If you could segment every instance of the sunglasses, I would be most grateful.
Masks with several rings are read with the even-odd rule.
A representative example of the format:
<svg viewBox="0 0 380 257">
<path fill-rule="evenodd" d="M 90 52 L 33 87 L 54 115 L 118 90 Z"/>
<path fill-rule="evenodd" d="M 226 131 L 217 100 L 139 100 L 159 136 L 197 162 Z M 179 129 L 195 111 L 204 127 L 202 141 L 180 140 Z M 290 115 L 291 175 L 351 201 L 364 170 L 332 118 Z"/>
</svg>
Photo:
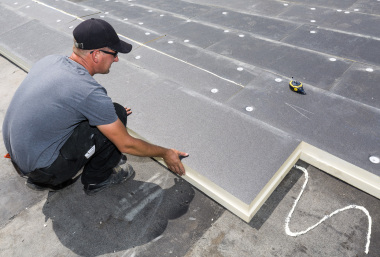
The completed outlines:
<svg viewBox="0 0 380 257">
<path fill-rule="evenodd" d="M 113 55 L 115 59 L 118 55 L 118 52 L 117 51 L 113 52 L 111 52 L 103 50 L 98 50 L 101 52 L 108 54 Z M 92 51 L 89 53 L 91 54 L 96 50 Z"/>
</svg>

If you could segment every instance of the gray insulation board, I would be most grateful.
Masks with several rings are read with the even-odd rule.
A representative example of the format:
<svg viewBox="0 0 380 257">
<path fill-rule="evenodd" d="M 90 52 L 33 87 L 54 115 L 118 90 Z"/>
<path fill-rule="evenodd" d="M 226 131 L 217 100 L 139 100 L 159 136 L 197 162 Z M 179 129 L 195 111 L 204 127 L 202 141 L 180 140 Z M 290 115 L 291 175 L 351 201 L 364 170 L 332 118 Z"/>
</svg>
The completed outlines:
<svg viewBox="0 0 380 257">
<path fill-rule="evenodd" d="M 378 49 L 379 40 L 366 37 L 360 37 L 350 34 L 323 29 L 309 25 L 304 25 L 296 30 L 283 40 L 283 42 L 293 45 L 314 50 L 320 52 L 365 63 L 377 65 L 380 61 L 380 56 L 373 53 L 379 50 Z"/>
<path fill-rule="evenodd" d="M 278 17 L 295 22 L 309 24 L 340 31 L 348 33 L 354 33 L 376 37 L 379 37 L 380 29 L 378 25 L 378 16 L 360 12 L 360 8 L 358 11 L 348 10 L 344 8 L 316 7 L 312 11 L 312 6 L 298 5 L 290 5 L 286 12 L 284 12 Z"/>
<path fill-rule="evenodd" d="M 379 67 L 375 67 L 371 65 L 359 64 L 354 64 L 348 71 L 339 83 L 334 86 L 331 90 L 333 92 L 361 103 L 380 109 L 380 89 L 379 85 L 380 75 L 380 71 Z"/>
<path fill-rule="evenodd" d="M 141 101 L 141 97 L 132 99 L 128 101 L 136 111 L 136 116 L 130 118 L 130 127 L 152 142 L 156 142 L 163 145 L 185 150 L 190 153 L 190 157 L 183 162 L 247 204 L 252 201 L 252 195 L 257 195 L 261 190 L 263 181 L 269 181 L 273 174 L 268 172 L 268 165 L 271 170 L 278 170 L 277 163 L 282 163 L 288 158 L 288 153 L 293 151 L 299 142 L 281 131 L 265 124 L 258 120 L 251 119 L 245 115 L 228 108 L 220 111 L 220 104 L 209 99 L 202 95 L 188 89 L 181 88 L 168 82 L 160 82 L 156 87 L 152 88 L 143 95 L 144 101 Z M 265 153 L 270 152 L 276 156 L 276 161 L 273 161 L 273 156 Z M 143 121 L 147 119 L 151 120 L 149 126 Z M 163 101 L 156 101 L 158 96 Z M 182 124 L 180 130 L 178 124 Z M 246 178 L 256 178 L 251 180 Z"/>
<path fill-rule="evenodd" d="M 36 20 L 32 20 L 2 34 L 1 35 L 0 45 L 8 52 L 11 52 L 20 59 L 31 65 L 43 57 L 50 54 L 64 54 L 69 52 L 72 47 L 73 41 L 71 37 L 65 34 L 60 33 L 42 24 Z M 33 40 L 29 39 L 33 38 Z"/>
</svg>

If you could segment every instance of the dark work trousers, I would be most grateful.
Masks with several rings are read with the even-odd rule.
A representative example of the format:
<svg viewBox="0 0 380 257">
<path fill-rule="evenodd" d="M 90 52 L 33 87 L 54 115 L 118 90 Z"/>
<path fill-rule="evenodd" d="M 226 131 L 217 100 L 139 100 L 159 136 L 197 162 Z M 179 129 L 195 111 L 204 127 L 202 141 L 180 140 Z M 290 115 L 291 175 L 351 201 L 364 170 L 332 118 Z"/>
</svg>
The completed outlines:
<svg viewBox="0 0 380 257">
<path fill-rule="evenodd" d="M 59 185 L 75 176 L 84 165 L 81 180 L 84 185 L 95 184 L 105 181 L 111 174 L 113 169 L 120 161 L 122 154 L 111 141 L 108 140 L 96 127 L 90 126 L 88 121 L 83 121 L 75 128 L 73 133 L 65 143 L 61 149 L 58 157 L 49 167 L 37 169 L 26 175 L 35 183 L 42 185 L 50 185 L 55 186 Z M 127 114 L 125 108 L 115 102 L 114 105 L 117 115 L 125 126 L 127 122 Z"/>
</svg>

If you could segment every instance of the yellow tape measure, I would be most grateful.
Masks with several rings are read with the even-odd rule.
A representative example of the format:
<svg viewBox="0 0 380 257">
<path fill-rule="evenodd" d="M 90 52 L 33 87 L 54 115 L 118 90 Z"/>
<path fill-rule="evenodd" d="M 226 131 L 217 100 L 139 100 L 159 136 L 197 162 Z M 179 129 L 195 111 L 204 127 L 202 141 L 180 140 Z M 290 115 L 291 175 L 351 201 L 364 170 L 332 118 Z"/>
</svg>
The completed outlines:
<svg viewBox="0 0 380 257">
<path fill-rule="evenodd" d="M 289 83 L 289 88 L 293 91 L 301 94 L 306 95 L 306 92 L 304 91 L 302 83 L 298 81 L 294 80 L 293 81 L 293 76 L 292 79 Z"/>
</svg>

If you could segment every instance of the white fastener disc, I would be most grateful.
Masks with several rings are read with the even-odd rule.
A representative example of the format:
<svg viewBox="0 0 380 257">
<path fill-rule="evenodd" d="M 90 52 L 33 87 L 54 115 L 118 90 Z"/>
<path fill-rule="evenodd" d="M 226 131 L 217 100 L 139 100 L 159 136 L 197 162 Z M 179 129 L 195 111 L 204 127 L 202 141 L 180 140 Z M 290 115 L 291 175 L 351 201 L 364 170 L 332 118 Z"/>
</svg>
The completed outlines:
<svg viewBox="0 0 380 257">
<path fill-rule="evenodd" d="M 380 163 L 380 158 L 376 156 L 370 156 L 369 159 L 372 163 L 376 164 Z"/>
</svg>

